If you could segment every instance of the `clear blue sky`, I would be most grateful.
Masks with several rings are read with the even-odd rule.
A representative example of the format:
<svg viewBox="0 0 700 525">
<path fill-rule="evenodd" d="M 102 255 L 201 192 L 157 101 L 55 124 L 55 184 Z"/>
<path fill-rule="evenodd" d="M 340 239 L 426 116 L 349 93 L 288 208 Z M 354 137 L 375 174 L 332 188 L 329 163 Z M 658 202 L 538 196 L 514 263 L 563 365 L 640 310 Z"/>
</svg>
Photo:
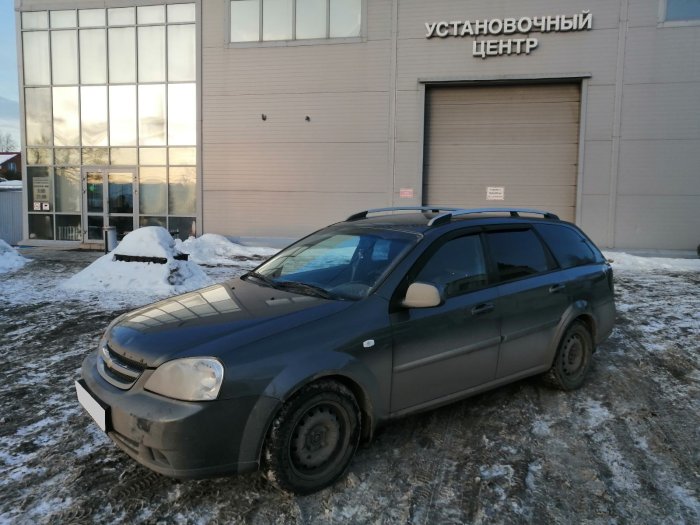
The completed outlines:
<svg viewBox="0 0 700 525">
<path fill-rule="evenodd" d="M 0 96 L 14 101 L 18 101 L 18 89 L 17 66 L 14 0 L 0 0 Z"/>
</svg>

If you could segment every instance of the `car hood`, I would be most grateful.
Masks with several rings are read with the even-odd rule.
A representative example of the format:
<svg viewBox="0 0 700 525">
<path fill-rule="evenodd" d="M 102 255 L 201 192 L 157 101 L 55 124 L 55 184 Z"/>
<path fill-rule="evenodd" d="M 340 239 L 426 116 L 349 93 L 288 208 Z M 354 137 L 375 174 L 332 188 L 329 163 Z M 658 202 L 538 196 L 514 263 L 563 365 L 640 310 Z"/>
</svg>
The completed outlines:
<svg viewBox="0 0 700 525">
<path fill-rule="evenodd" d="M 330 300 L 279 290 L 238 278 L 227 282 L 164 300 L 123 315 L 112 324 L 105 335 L 105 341 L 111 350 L 131 361 L 147 367 L 154 367 L 174 358 L 203 355 L 197 348 L 207 344 L 207 356 L 222 357 L 233 349 L 331 315 L 350 306 L 352 301 Z M 224 338 L 226 342 L 219 345 L 209 343 Z"/>
</svg>

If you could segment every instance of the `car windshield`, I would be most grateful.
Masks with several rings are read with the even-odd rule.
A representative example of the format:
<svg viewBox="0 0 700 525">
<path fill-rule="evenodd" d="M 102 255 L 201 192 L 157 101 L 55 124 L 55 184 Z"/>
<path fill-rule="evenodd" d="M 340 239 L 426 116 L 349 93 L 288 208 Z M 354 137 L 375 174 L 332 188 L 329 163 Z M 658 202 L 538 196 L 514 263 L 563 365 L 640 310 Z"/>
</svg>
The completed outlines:
<svg viewBox="0 0 700 525">
<path fill-rule="evenodd" d="M 403 232 L 357 227 L 344 227 L 317 232 L 287 248 L 246 276 L 268 286 L 326 298 L 358 300 L 367 296 L 389 270 L 419 239 L 419 235 Z"/>
</svg>

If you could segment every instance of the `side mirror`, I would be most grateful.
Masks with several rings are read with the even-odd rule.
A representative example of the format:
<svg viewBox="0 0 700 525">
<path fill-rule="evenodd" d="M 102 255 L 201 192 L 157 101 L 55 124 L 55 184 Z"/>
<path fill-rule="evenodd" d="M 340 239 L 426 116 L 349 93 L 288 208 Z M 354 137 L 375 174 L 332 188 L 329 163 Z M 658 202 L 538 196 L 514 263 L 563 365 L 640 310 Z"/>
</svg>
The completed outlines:
<svg viewBox="0 0 700 525">
<path fill-rule="evenodd" d="M 442 302 L 442 298 L 440 292 L 436 286 L 430 284 L 418 282 L 413 282 L 408 289 L 405 298 L 402 302 L 402 306 L 409 308 L 427 308 L 439 306 Z"/>
</svg>

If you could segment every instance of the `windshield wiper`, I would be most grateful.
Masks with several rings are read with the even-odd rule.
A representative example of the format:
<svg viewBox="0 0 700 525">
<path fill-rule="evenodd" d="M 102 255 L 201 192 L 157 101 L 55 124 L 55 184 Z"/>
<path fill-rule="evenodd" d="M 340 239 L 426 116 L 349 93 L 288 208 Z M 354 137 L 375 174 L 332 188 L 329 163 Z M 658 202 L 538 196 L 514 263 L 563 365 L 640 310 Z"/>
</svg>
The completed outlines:
<svg viewBox="0 0 700 525">
<path fill-rule="evenodd" d="M 266 285 L 274 288 L 278 288 L 279 283 L 273 279 L 270 278 L 262 274 L 255 271 L 250 271 L 243 276 L 246 278 L 252 277 L 260 281 Z"/>
<path fill-rule="evenodd" d="M 307 283 L 294 281 L 278 281 L 274 283 L 277 288 L 293 291 L 297 291 L 301 293 L 309 293 L 325 299 L 337 299 L 338 296 L 319 286 Z"/>
</svg>

